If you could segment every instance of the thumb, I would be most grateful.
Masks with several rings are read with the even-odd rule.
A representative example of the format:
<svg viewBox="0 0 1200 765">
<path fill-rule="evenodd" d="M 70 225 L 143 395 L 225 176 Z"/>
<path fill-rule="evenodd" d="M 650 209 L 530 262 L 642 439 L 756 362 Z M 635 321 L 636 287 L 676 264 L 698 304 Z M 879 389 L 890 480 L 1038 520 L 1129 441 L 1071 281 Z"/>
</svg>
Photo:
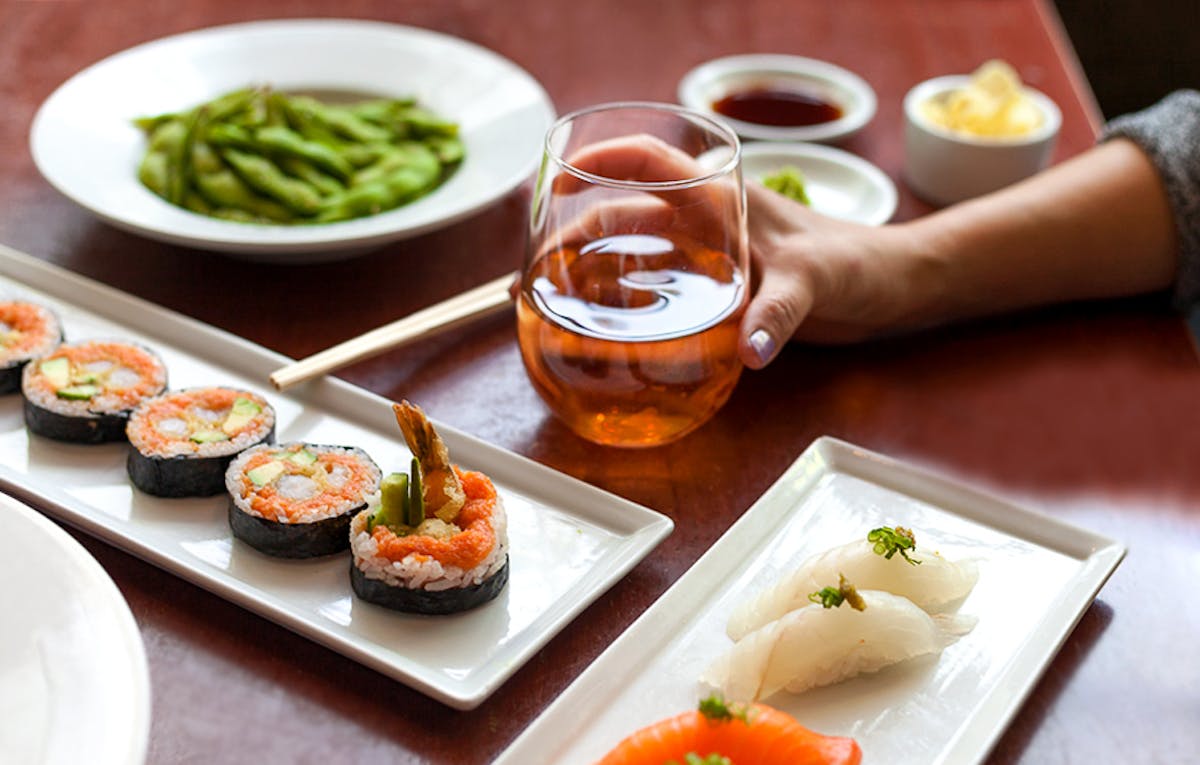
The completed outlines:
<svg viewBox="0 0 1200 765">
<path fill-rule="evenodd" d="M 794 275 L 788 275 L 768 270 L 763 273 L 760 285 L 747 308 L 741 324 L 741 337 L 739 343 L 739 355 L 743 363 L 751 369 L 760 369 L 766 366 L 793 335 L 812 308 L 813 300 L 811 285 Z"/>
</svg>

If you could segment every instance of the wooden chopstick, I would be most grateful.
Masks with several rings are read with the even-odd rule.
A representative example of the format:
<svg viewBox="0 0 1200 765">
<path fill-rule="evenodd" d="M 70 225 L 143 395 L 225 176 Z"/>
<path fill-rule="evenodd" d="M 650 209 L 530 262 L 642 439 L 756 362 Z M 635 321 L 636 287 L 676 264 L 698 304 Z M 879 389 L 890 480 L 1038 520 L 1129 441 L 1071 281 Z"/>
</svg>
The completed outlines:
<svg viewBox="0 0 1200 765">
<path fill-rule="evenodd" d="M 511 273 L 500 277 L 439 303 L 281 368 L 272 373 L 269 378 L 276 389 L 282 390 L 370 356 L 375 355 L 403 344 L 461 324 L 504 307 L 510 303 L 509 288 L 516 275 Z"/>
</svg>

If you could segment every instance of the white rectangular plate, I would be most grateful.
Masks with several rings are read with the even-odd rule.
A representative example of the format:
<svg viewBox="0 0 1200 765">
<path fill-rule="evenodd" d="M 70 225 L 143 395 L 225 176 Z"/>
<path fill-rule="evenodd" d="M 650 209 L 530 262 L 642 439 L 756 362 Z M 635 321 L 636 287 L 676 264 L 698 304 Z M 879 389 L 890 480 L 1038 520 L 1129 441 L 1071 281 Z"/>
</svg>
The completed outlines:
<svg viewBox="0 0 1200 765">
<path fill-rule="evenodd" d="M 935 659 L 915 661 L 800 695 L 781 693 L 766 700 L 818 733 L 855 737 L 863 749 L 863 761 L 893 765 L 978 762 L 984 759 L 1080 617 L 1125 554 L 1123 545 L 837 440 L 819 438 L 716 544 L 615 642 L 493 763 L 509 765 L 537 761 L 568 765 L 592 763 L 633 731 L 695 706 L 704 691 L 697 679 L 710 662 L 731 646 L 724 627 L 735 605 L 770 585 L 810 555 L 864 536 L 872 527 L 900 525 L 914 530 L 920 550 L 935 550 L 952 560 L 969 558 L 978 562 L 979 582 L 958 611 L 979 618 L 973 630 Z"/>
<path fill-rule="evenodd" d="M 439 424 L 454 462 L 490 475 L 509 514 L 510 582 L 498 599 L 473 611 L 449 617 L 408 616 L 357 601 L 349 589 L 348 554 L 303 563 L 270 558 L 232 539 L 226 517 L 227 498 L 160 499 L 134 490 L 125 473 L 126 444 L 72 445 L 28 435 L 23 423 L 20 395 L 0 397 L 0 487 L 45 508 L 56 517 L 454 707 L 475 708 L 577 614 L 624 575 L 674 528 L 669 518 Z M 170 388 L 227 384 L 257 391 L 271 401 L 277 412 L 277 440 L 360 446 L 387 472 L 408 466 L 409 454 L 385 399 L 332 377 L 312 382 L 284 395 L 272 390 L 267 375 L 291 360 L 259 346 L 0 245 L 0 295 L 41 301 L 58 311 L 69 341 L 97 337 L 128 338 L 156 349 L 167 363 Z"/>
</svg>

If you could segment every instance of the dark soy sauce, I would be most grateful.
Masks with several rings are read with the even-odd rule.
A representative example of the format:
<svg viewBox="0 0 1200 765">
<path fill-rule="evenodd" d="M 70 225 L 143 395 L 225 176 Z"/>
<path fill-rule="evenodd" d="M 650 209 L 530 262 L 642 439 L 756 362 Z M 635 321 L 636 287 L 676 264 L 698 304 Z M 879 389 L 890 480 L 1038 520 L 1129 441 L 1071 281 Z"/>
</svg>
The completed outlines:
<svg viewBox="0 0 1200 765">
<path fill-rule="evenodd" d="M 794 127 L 815 125 L 830 122 L 840 118 L 843 113 L 839 106 L 816 95 L 800 91 L 766 87 L 758 87 L 731 93 L 711 104 L 714 111 L 732 119 L 763 125 L 783 127 Z"/>
</svg>

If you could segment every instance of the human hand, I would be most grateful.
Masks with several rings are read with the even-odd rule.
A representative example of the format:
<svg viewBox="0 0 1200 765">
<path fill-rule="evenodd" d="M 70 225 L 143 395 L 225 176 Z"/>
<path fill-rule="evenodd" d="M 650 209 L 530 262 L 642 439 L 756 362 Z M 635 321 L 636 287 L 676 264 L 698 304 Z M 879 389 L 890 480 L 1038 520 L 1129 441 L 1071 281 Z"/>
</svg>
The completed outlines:
<svg viewBox="0 0 1200 765">
<path fill-rule="evenodd" d="M 923 294 L 915 278 L 921 270 L 918 243 L 900 227 L 872 227 L 840 221 L 817 213 L 752 181 L 746 183 L 753 294 L 742 321 L 738 355 L 748 367 L 757 369 L 767 365 L 786 341 L 792 338 L 821 343 L 841 343 L 859 340 L 915 320 L 915 301 Z M 704 172 L 695 159 L 649 136 L 638 136 L 597 143 L 570 159 L 572 166 L 587 173 L 639 181 L 661 181 L 692 177 Z M 646 197 L 630 203 L 604 206 L 573 223 L 561 237 L 585 239 L 600 232 L 651 224 L 658 228 L 668 222 L 703 240 L 712 240 L 726 223 L 704 212 L 713 208 L 675 196 L 662 205 Z M 568 193 L 577 181 L 567 173 L 555 177 L 556 190 Z M 701 189 L 665 192 L 674 195 L 710 193 Z"/>
<path fill-rule="evenodd" d="M 746 182 L 752 263 L 756 273 L 756 288 L 743 320 L 742 359 L 751 369 L 764 367 L 788 339 L 824 344 L 850 343 L 896 330 L 912 328 L 922 324 L 922 308 L 937 283 L 937 261 L 926 257 L 921 242 L 902 226 L 869 226 L 830 218 L 770 190 L 755 181 Z"/>
</svg>

